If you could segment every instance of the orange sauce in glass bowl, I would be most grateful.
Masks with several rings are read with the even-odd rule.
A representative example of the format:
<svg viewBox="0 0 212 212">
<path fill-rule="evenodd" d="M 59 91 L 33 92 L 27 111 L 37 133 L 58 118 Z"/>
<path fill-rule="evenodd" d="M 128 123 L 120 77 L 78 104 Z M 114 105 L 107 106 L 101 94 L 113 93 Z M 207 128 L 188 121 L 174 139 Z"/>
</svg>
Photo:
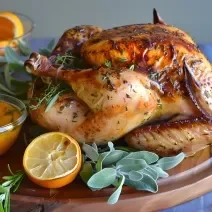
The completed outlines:
<svg viewBox="0 0 212 212">
<path fill-rule="evenodd" d="M 0 97 L 0 155 L 1 155 L 7 152 L 15 142 L 17 139 L 19 135 L 23 123 L 26 118 L 26 112 L 25 110 L 23 114 L 23 110 L 26 107 L 20 108 L 19 106 L 21 105 L 17 105 L 15 104 L 16 102 L 15 101 L 20 104 L 19 100 L 13 97 L 8 96 L 4 95 L 9 99 L 11 98 L 14 102 L 14 105 L 10 102 L 5 101 L 1 101 L 1 94 Z"/>
</svg>

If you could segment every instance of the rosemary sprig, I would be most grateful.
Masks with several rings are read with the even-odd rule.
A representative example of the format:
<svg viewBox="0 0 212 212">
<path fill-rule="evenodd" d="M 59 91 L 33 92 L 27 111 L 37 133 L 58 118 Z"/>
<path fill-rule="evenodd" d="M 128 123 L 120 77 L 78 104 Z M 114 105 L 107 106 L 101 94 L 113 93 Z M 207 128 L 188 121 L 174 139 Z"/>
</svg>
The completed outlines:
<svg viewBox="0 0 212 212">
<path fill-rule="evenodd" d="M 5 181 L 0 185 L 0 212 L 9 212 L 10 210 L 10 194 L 11 192 L 15 192 L 17 191 L 25 176 L 25 173 L 22 171 L 21 170 L 16 172 L 17 173 L 13 173 L 9 165 L 8 163 L 8 169 L 11 175 L 9 176 L 5 176 L 1 178 Z"/>
</svg>

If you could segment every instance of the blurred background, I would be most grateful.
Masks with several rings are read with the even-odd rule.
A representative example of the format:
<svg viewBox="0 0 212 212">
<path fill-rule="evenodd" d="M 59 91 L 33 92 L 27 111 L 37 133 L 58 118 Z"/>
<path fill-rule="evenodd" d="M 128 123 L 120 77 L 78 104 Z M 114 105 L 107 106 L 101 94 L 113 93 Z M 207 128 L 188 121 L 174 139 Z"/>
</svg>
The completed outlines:
<svg viewBox="0 0 212 212">
<path fill-rule="evenodd" d="M 206 0 L 202 1 L 198 0 L 187 1 L 183 0 L 172 1 L 168 0 L 159 0 L 161 1 L 153 0 L 37 0 L 33 1 L 27 0 L 0 0 L 1 11 L 8 10 L 25 14 L 32 18 L 36 24 L 36 28 L 33 32 L 33 37 L 59 37 L 65 29 L 82 24 L 92 24 L 107 28 L 122 25 L 136 23 L 145 23 L 152 22 L 152 11 L 154 7 L 158 10 L 160 14 L 167 23 L 174 25 L 186 31 L 199 43 L 212 43 L 212 30 L 211 23 L 212 15 L 211 11 L 212 5 L 212 0 Z"/>
</svg>

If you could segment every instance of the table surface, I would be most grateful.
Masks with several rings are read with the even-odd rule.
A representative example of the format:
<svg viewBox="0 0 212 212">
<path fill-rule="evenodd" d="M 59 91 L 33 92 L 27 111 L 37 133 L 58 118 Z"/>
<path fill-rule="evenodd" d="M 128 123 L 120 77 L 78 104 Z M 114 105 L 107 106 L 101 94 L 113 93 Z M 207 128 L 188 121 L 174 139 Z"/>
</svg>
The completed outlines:
<svg viewBox="0 0 212 212">
<path fill-rule="evenodd" d="M 212 212 L 212 191 L 211 193 L 205 194 L 205 195 L 193 200 L 177 206 L 167 209 L 160 211 L 163 212 L 191 212 L 189 211 L 196 212 Z M 36 51 L 40 48 L 44 48 L 48 45 L 49 41 L 53 39 L 54 38 L 32 38 L 30 41 L 30 45 L 33 50 Z M 212 44 L 199 44 L 200 49 L 201 49 L 209 60 L 211 63 L 212 61 Z"/>
</svg>

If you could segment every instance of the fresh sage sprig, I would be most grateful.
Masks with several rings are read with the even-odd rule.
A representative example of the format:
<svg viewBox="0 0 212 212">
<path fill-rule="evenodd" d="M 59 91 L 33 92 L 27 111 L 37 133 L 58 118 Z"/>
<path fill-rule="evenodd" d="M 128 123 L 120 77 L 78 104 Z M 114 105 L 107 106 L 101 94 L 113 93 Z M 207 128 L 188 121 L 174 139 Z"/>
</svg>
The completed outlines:
<svg viewBox="0 0 212 212">
<path fill-rule="evenodd" d="M 0 185 L 0 212 L 10 212 L 10 194 L 11 192 L 15 192 L 17 191 L 25 176 L 25 174 L 24 172 L 20 170 L 15 173 L 12 172 L 9 165 L 8 164 L 8 169 L 11 175 L 9 176 L 5 176 L 1 178 L 5 181 Z"/>
<path fill-rule="evenodd" d="M 47 46 L 47 48 L 40 48 L 38 52 L 42 55 L 48 57 L 51 55 L 51 51 L 52 52 L 55 45 L 55 40 L 53 40 L 55 39 L 51 40 Z"/>
<path fill-rule="evenodd" d="M 29 86 L 29 84 L 32 80 L 32 76 L 28 74 L 25 70 L 24 63 L 25 58 L 31 54 L 32 52 L 28 42 L 20 39 L 19 38 L 17 48 L 18 46 L 18 51 L 17 51 L 9 46 L 8 45 L 5 49 L 5 54 L 4 56 L 0 56 L 0 63 L 4 64 L 4 65 L 0 67 L 0 91 L 4 93 L 6 93 L 10 95 L 17 96 L 22 99 L 24 100 L 26 98 L 26 94 Z M 48 55 L 50 51 L 51 52 L 54 46 L 54 40 L 50 41 L 46 49 L 43 49 L 43 56 L 48 50 Z M 42 54 L 42 50 L 40 53 Z"/>
<path fill-rule="evenodd" d="M 96 144 L 89 145 L 87 144 L 83 144 L 82 149 L 84 153 L 84 163 L 80 173 L 81 178 L 87 185 L 93 191 L 102 189 L 109 186 L 115 186 L 116 189 L 108 199 L 108 204 L 114 204 L 118 201 L 123 185 L 126 185 L 136 189 L 137 190 L 148 191 L 154 193 L 158 192 L 158 187 L 157 180 L 160 178 L 165 178 L 169 176 L 166 171 L 176 166 L 183 161 L 185 157 L 184 153 L 181 153 L 176 156 L 172 157 L 165 157 L 161 158 L 156 154 L 151 152 L 145 151 L 136 151 L 130 152 L 128 148 L 120 148 L 118 149 L 114 148 L 113 143 L 109 141 L 107 151 L 101 152 L 101 148 L 99 150 Z"/>
<path fill-rule="evenodd" d="M 25 98 L 28 87 L 28 86 L 31 81 L 32 80 L 30 75 L 27 75 L 24 66 L 24 62 L 19 55 L 14 49 L 10 47 L 6 47 L 5 50 L 5 57 L 1 57 L 5 59 L 5 64 L 1 67 L 2 69 L 0 77 L 0 90 L 5 93 L 10 94 L 8 95 L 19 96 L 21 99 L 21 95 L 25 96 L 22 98 Z M 20 76 L 19 78 L 17 77 L 22 75 L 26 75 L 25 79 L 21 80 L 20 81 Z M 24 50 L 24 45 L 22 40 L 21 45 L 23 49 L 22 53 Z M 25 54 L 27 54 L 26 51 Z"/>
</svg>

